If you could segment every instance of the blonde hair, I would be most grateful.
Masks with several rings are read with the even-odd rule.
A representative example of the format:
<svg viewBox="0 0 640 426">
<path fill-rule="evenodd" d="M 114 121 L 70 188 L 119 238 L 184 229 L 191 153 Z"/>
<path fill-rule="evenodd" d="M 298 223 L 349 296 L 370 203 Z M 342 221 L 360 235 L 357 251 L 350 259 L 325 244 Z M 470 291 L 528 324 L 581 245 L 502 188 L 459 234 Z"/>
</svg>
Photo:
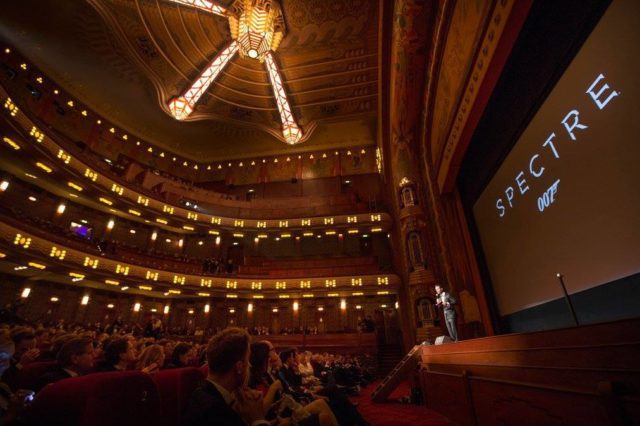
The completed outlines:
<svg viewBox="0 0 640 426">
<path fill-rule="evenodd" d="M 159 368 L 162 368 L 162 362 L 161 362 L 164 358 L 164 350 L 161 346 L 157 344 L 153 344 L 144 348 L 140 354 L 136 368 L 140 370 L 147 367 L 155 362 Z"/>
</svg>

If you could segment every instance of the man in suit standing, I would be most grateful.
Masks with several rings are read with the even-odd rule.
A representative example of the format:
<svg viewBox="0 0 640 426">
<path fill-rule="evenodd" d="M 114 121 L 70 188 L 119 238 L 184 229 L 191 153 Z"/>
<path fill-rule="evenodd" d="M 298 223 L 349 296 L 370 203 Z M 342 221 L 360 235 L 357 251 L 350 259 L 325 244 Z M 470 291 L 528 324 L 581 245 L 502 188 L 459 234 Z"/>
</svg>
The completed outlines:
<svg viewBox="0 0 640 426">
<path fill-rule="evenodd" d="M 265 419 L 262 394 L 247 387 L 247 383 L 249 375 L 250 337 L 246 331 L 238 328 L 227 328 L 213 337 L 209 341 L 206 352 L 209 369 L 208 377 L 192 394 L 185 413 L 183 424 L 191 426 L 209 426 L 213 425 L 236 426 L 249 426 L 270 425 Z"/>
<path fill-rule="evenodd" d="M 435 289 L 437 296 L 437 301 L 435 305 L 443 308 L 446 326 L 450 337 L 453 341 L 458 341 L 458 337 L 456 324 L 457 318 L 456 310 L 454 305 L 457 304 L 457 300 L 449 293 L 444 290 L 444 286 L 439 285 L 435 285 Z"/>
</svg>

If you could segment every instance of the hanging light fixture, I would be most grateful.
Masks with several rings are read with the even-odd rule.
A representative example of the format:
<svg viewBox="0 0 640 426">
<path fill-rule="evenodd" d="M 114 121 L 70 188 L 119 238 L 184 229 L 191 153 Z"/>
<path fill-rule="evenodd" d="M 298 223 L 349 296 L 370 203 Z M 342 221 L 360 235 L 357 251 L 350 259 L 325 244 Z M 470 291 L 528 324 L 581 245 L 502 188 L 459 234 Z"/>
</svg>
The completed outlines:
<svg viewBox="0 0 640 426">
<path fill-rule="evenodd" d="M 238 53 L 242 57 L 265 62 L 281 119 L 283 138 L 287 144 L 296 144 L 302 140 L 303 133 L 296 121 L 289 103 L 276 62 L 273 56 L 286 32 L 281 8 L 276 0 L 236 0 L 228 10 L 207 0 L 169 0 L 175 3 L 193 7 L 227 18 L 233 41 L 223 49 L 219 53 L 188 89 L 180 95 L 170 100 L 168 104 L 169 111 L 176 120 L 186 120 L 193 112 L 196 104 L 232 58 Z"/>
<path fill-rule="evenodd" d="M 265 55 L 271 50 L 276 51 L 284 35 L 284 23 L 281 9 L 277 2 L 270 0 L 237 0 L 233 6 L 235 13 L 229 16 L 229 25 L 232 38 L 238 41 L 240 56 L 258 60 L 262 63 L 265 59 Z"/>
</svg>

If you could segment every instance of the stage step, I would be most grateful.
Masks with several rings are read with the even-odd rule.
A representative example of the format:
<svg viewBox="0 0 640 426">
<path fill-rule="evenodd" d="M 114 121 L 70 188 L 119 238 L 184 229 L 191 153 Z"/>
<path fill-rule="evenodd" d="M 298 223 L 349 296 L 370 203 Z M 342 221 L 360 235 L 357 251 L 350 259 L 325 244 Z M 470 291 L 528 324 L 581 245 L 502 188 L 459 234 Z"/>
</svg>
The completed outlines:
<svg viewBox="0 0 640 426">
<path fill-rule="evenodd" d="M 421 345 L 417 345 L 412 348 L 381 382 L 372 394 L 372 401 L 377 402 L 384 402 L 393 391 L 415 368 L 418 362 L 420 355 L 420 349 Z"/>
</svg>

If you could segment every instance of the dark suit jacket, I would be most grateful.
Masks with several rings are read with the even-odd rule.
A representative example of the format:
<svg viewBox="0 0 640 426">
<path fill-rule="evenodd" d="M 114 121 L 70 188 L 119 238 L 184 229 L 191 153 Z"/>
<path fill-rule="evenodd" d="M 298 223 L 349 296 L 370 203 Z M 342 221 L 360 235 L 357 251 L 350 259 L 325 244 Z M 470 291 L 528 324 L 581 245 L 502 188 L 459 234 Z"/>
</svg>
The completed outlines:
<svg viewBox="0 0 640 426">
<path fill-rule="evenodd" d="M 62 368 L 58 366 L 56 369 L 48 372 L 41 376 L 38 381 L 37 385 L 37 389 L 33 389 L 37 392 L 49 384 L 58 382 L 58 381 L 72 377 L 69 373 Z"/>
<path fill-rule="evenodd" d="M 450 305 L 447 307 L 443 307 L 443 308 L 446 320 L 447 319 L 456 317 L 456 313 L 455 306 L 453 306 L 457 304 L 457 300 L 449 293 L 445 292 L 444 301 Z M 442 296 L 441 299 L 442 301 Z"/>
<path fill-rule="evenodd" d="M 4 373 L 1 378 L 1 381 L 8 385 L 10 389 L 14 392 L 18 389 L 20 370 L 18 367 L 18 362 L 15 358 L 11 358 L 10 362 L 10 366 Z"/>
<path fill-rule="evenodd" d="M 210 426 L 214 425 L 227 426 L 246 426 L 241 417 L 227 404 L 221 394 L 211 382 L 205 380 L 192 394 L 183 417 L 183 426 Z"/>
</svg>

